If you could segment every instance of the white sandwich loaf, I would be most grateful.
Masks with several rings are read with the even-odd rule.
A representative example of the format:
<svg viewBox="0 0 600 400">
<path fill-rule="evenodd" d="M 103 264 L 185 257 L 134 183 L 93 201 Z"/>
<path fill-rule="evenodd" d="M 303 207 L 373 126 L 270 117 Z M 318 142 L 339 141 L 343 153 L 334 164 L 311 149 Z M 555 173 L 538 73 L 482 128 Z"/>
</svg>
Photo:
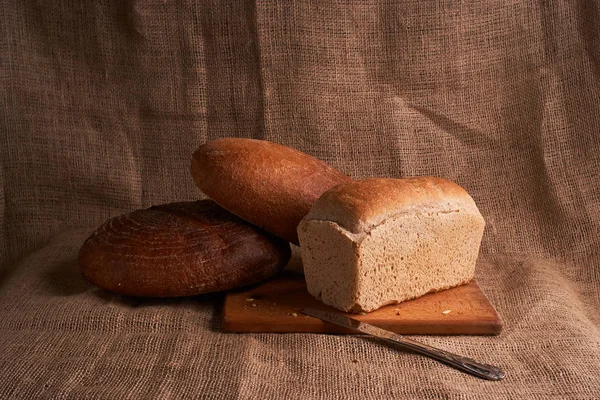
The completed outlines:
<svg viewBox="0 0 600 400">
<path fill-rule="evenodd" d="M 343 311 L 356 312 L 369 312 L 389 304 L 394 304 L 433 292 L 467 283 L 474 277 L 475 265 L 484 229 L 485 222 L 474 201 L 462 187 L 448 180 L 432 177 L 393 179 L 377 178 L 340 184 L 325 192 L 316 202 L 297 228 L 308 292 L 325 303 Z"/>
</svg>

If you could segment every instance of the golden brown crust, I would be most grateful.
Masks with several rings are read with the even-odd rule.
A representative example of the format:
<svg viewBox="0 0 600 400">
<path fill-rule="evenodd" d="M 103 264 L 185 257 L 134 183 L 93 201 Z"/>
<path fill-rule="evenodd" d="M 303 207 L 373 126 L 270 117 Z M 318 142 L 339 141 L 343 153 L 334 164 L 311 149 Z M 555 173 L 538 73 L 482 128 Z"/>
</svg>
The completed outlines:
<svg viewBox="0 0 600 400">
<path fill-rule="evenodd" d="M 348 231 L 354 233 L 363 233 L 368 232 L 387 218 L 406 212 L 451 212 L 457 210 L 479 214 L 474 201 L 464 189 L 455 183 L 442 178 L 432 177 L 416 177 L 406 179 L 374 178 L 340 184 L 325 192 L 315 203 L 306 217 L 305 220 L 328 220 L 336 223 Z"/>
<path fill-rule="evenodd" d="M 298 224 L 309 211 L 311 206 L 323 192 L 340 183 L 351 181 L 348 177 L 322 161 L 294 149 L 275 143 L 253 139 L 225 138 L 211 141 L 201 146 L 193 155 L 191 166 L 191 172 L 197 186 L 207 195 L 221 206 L 236 215 L 292 243 L 298 244 L 296 229 Z"/>
<path fill-rule="evenodd" d="M 226 211 L 210 200 L 203 201 L 166 204 L 132 212 L 109 220 L 95 231 L 85 242 L 80 250 L 78 262 L 83 275 L 87 280 L 104 289 L 126 295 L 160 297 L 185 296 L 224 290 L 255 283 L 270 277 L 286 265 L 291 253 L 288 243 L 257 228 Z"/>
</svg>

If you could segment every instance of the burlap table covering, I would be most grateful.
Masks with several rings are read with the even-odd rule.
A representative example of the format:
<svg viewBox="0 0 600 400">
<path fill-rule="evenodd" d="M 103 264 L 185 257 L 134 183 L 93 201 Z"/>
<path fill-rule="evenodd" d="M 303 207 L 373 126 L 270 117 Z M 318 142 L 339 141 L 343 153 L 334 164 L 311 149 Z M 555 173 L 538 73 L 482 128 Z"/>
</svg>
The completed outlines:
<svg viewBox="0 0 600 400">
<path fill-rule="evenodd" d="M 431 398 L 600 399 L 600 178 L 600 5 L 597 1 L 519 2 L 402 1 L 330 2 L 58 1 L 7 0 L 0 9 L 0 153 L 0 398 Z M 476 278 L 505 321 L 505 331 L 499 337 L 422 337 L 422 341 L 504 367 L 508 377 L 501 383 L 481 381 L 426 359 L 351 336 L 292 334 L 225 334 L 218 331 L 221 294 L 166 300 L 129 299 L 101 291 L 80 279 L 75 260 L 79 245 L 96 226 L 113 215 L 158 203 L 199 198 L 188 171 L 191 152 L 203 141 L 225 136 L 254 137 L 283 143 L 322 158 L 353 177 L 437 175 L 457 181 L 471 192 L 487 222 Z"/>
</svg>

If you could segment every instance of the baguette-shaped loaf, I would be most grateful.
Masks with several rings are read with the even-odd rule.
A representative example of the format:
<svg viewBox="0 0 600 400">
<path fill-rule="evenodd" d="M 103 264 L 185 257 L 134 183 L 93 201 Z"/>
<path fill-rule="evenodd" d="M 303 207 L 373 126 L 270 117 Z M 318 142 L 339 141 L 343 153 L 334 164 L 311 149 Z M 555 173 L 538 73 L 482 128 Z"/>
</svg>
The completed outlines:
<svg viewBox="0 0 600 400">
<path fill-rule="evenodd" d="M 323 302 L 344 311 L 357 312 L 370 312 L 388 304 L 393 304 L 470 282 L 474 275 L 475 267 L 485 223 L 474 201 L 462 187 L 448 180 L 431 176 L 405 179 L 376 178 L 341 184 L 324 193 L 316 202 L 298 227 L 302 258 L 308 291 Z"/>
<path fill-rule="evenodd" d="M 222 207 L 234 214 L 294 244 L 298 244 L 297 225 L 308 212 L 315 201 L 323 192 L 340 183 L 350 181 L 348 177 L 322 161 L 299 151 L 279 144 L 261 140 L 234 138 L 224 138 L 205 143 L 192 155 L 191 172 L 197 187 Z"/>
<path fill-rule="evenodd" d="M 103 289 L 126 295 L 137 296 L 164 297 L 186 296 L 230 289 L 255 283 L 270 277 L 285 266 L 290 257 L 291 251 L 288 243 L 255 227 L 226 211 L 210 200 L 193 202 L 172 203 L 135 211 L 109 220 L 95 231 L 85 242 L 80 250 L 78 262 L 84 278 Z"/>
</svg>

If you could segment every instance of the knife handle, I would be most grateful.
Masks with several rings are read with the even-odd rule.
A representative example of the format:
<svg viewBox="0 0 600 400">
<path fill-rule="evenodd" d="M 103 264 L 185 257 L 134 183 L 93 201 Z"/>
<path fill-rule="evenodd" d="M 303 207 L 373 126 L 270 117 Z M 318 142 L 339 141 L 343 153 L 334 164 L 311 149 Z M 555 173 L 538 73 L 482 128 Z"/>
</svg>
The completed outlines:
<svg viewBox="0 0 600 400">
<path fill-rule="evenodd" d="M 427 345 L 404 337 L 395 333 L 386 339 L 421 354 L 439 361 L 447 365 L 481 378 L 489 380 L 500 380 L 505 377 L 505 373 L 498 367 L 483 363 L 478 362 L 470 358 L 458 355 L 439 349 Z"/>
</svg>

